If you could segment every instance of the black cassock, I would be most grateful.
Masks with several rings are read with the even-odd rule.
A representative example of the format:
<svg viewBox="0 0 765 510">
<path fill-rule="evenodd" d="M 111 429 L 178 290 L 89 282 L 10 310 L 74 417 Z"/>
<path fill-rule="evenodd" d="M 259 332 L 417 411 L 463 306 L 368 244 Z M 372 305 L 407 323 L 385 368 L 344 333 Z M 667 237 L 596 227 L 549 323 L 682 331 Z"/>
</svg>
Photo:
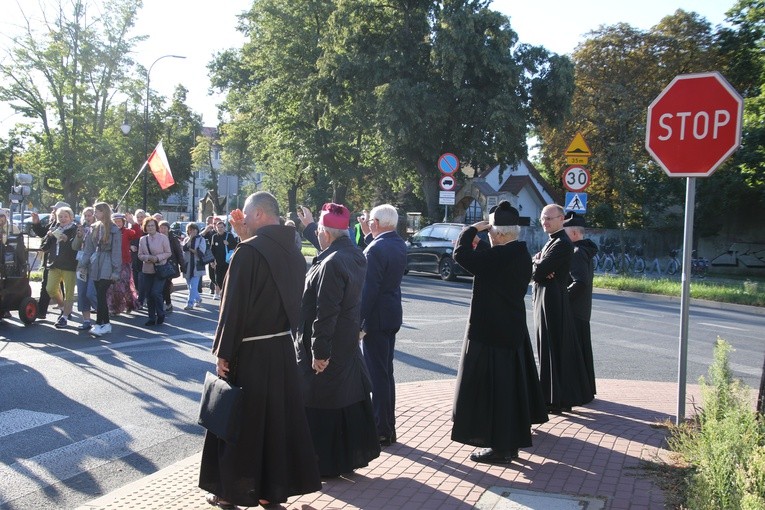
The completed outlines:
<svg viewBox="0 0 765 510">
<path fill-rule="evenodd" d="M 568 290 L 573 319 L 584 361 L 587 368 L 587 373 L 593 394 L 596 394 L 596 387 L 590 325 L 590 321 L 592 305 L 593 275 L 594 269 L 593 258 L 599 249 L 590 239 L 582 239 L 574 243 L 574 251 L 571 264 Z"/>
<path fill-rule="evenodd" d="M 552 234 L 540 253 L 534 255 L 532 268 L 534 316 L 537 347 L 540 363 L 540 379 L 545 400 L 548 405 L 555 408 L 562 408 L 583 405 L 593 400 L 594 394 L 587 376 L 587 372 L 572 316 L 567 289 L 573 246 L 565 231 L 562 229 Z"/>
<path fill-rule="evenodd" d="M 531 259 L 524 242 L 517 241 L 483 250 L 472 250 L 472 242 L 478 230 L 470 226 L 461 234 L 454 255 L 456 261 L 475 276 L 468 325 L 459 367 L 453 413 L 452 440 L 475 446 L 507 451 L 532 445 L 530 428 L 532 423 L 544 423 L 548 419 L 535 364 L 531 342 L 526 322 L 525 298 L 531 274 Z"/>
</svg>

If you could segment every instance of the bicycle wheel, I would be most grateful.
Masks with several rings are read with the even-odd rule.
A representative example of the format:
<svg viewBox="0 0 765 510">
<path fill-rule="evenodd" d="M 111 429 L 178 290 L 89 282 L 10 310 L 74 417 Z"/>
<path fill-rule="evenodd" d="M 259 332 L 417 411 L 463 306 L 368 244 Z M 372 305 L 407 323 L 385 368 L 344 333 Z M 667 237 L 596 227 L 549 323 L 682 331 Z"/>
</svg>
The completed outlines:
<svg viewBox="0 0 765 510">
<path fill-rule="evenodd" d="M 609 272 L 613 271 L 614 267 L 614 260 L 609 257 L 607 257 L 603 265 L 603 269 L 605 272 Z"/>
<path fill-rule="evenodd" d="M 641 258 L 637 258 L 634 263 L 633 270 L 633 272 L 638 273 L 643 273 L 645 270 L 645 261 Z"/>
<path fill-rule="evenodd" d="M 667 274 L 672 275 L 676 274 L 679 268 L 679 264 L 676 259 L 671 259 L 667 267 Z"/>
</svg>

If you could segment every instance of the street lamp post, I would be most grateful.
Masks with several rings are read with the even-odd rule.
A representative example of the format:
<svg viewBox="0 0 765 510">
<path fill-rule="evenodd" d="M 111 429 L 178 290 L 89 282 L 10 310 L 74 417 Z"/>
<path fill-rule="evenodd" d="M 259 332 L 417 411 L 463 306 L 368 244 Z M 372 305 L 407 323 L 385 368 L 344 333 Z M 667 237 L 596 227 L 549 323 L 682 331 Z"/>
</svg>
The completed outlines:
<svg viewBox="0 0 765 510">
<path fill-rule="evenodd" d="M 166 58 L 171 58 L 184 59 L 187 57 L 178 55 L 168 54 L 159 57 L 149 66 L 146 79 L 146 98 L 144 112 L 144 153 L 146 158 L 148 158 L 148 151 L 149 145 L 148 141 L 149 129 L 149 104 L 150 82 L 150 77 L 151 71 L 155 64 L 159 61 Z M 146 210 L 147 206 L 148 184 L 148 165 L 145 165 L 143 175 L 143 209 Z"/>
</svg>

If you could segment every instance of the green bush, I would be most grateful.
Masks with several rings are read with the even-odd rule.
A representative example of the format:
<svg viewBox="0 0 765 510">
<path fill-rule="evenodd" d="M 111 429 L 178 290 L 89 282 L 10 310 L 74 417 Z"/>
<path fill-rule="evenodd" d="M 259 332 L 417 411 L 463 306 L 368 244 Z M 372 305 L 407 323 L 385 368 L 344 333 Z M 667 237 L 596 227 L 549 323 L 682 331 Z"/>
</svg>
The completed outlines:
<svg viewBox="0 0 765 510">
<path fill-rule="evenodd" d="M 751 405 L 750 390 L 739 381 L 733 379 L 729 364 L 730 344 L 718 338 L 714 353 L 714 360 L 709 370 L 709 383 L 703 376 L 700 381 L 702 388 L 702 407 L 695 420 L 681 425 L 673 430 L 669 443 L 671 448 L 682 455 L 691 467 L 687 481 L 685 499 L 688 507 L 697 510 L 716 509 L 743 510 L 765 509 L 765 429 Z"/>
</svg>

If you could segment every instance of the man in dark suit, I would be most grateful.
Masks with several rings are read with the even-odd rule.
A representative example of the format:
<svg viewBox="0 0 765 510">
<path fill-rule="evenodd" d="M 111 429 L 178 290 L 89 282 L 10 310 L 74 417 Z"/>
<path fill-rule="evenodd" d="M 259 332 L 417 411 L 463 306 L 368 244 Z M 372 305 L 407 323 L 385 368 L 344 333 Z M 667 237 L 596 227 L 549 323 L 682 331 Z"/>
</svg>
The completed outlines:
<svg viewBox="0 0 765 510">
<path fill-rule="evenodd" d="M 378 434 L 381 446 L 388 446 L 396 441 L 395 422 L 395 383 L 393 375 L 393 363 L 395 336 L 402 323 L 401 282 L 406 266 L 406 244 L 396 231 L 399 215 L 393 205 L 383 204 L 372 209 L 366 224 L 361 224 L 367 246 L 364 251 L 367 261 L 366 278 L 362 294 L 361 311 L 361 334 L 365 359 L 372 381 L 372 398 Z"/>
</svg>

